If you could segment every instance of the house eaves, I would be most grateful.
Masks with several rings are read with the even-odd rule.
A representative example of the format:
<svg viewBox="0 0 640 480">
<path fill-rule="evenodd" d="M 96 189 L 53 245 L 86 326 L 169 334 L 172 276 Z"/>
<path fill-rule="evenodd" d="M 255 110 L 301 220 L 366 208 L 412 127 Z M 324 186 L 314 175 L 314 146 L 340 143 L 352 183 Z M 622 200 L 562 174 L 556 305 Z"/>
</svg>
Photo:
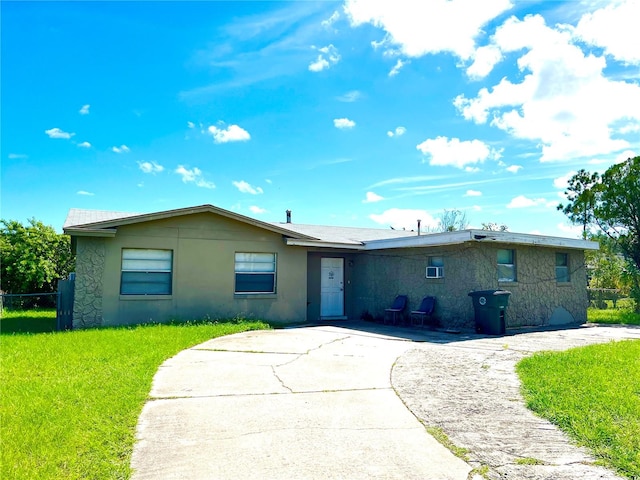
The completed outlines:
<svg viewBox="0 0 640 480">
<path fill-rule="evenodd" d="M 319 240 L 311 240 L 291 238 L 285 238 L 286 245 L 291 246 L 297 246 L 317 248 L 343 249 L 356 250 L 365 250 L 365 245 L 362 243 L 349 243 L 331 242 Z"/>
<path fill-rule="evenodd" d="M 525 245 L 584 250 L 598 250 L 600 245 L 596 242 L 575 239 L 528 234 L 523 234 L 508 232 L 498 232 L 472 229 L 450 232 L 434 233 L 394 239 L 376 240 L 365 243 L 365 250 L 373 250 L 422 247 L 448 245 L 470 242 L 507 244 Z"/>
<path fill-rule="evenodd" d="M 110 237 L 115 235 L 115 229 L 120 226 L 135 224 L 166 219 L 180 216 L 204 213 L 212 213 L 263 229 L 289 237 L 310 240 L 318 240 L 317 238 L 289 230 L 270 223 L 265 222 L 213 206 L 206 203 L 206 205 L 177 209 L 145 214 L 137 214 L 90 223 L 64 226 L 63 231 L 67 234 L 79 236 L 99 236 Z"/>
</svg>

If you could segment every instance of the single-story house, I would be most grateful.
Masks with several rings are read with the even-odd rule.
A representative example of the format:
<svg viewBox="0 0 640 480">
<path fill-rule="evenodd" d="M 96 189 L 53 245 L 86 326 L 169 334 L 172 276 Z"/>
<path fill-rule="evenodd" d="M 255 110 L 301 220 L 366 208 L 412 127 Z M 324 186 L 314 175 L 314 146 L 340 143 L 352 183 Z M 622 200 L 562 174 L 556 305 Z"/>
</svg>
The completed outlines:
<svg viewBox="0 0 640 480">
<path fill-rule="evenodd" d="M 436 316 L 443 328 L 474 329 L 474 310 L 469 291 L 503 289 L 511 292 L 506 315 L 507 327 L 585 322 L 588 302 L 584 251 L 599 248 L 597 243 L 576 239 L 471 229 L 446 233 L 293 224 L 289 210 L 285 222 L 265 222 L 210 205 L 197 206 L 145 214 L 70 209 L 63 231 L 70 236 L 77 256 L 73 321 L 74 328 L 168 321 L 172 319 L 230 318 L 239 316 L 287 323 L 331 319 L 357 319 L 366 316 L 380 317 L 398 293 L 409 296 L 407 311 L 417 308 L 424 295 L 436 296 Z"/>
</svg>

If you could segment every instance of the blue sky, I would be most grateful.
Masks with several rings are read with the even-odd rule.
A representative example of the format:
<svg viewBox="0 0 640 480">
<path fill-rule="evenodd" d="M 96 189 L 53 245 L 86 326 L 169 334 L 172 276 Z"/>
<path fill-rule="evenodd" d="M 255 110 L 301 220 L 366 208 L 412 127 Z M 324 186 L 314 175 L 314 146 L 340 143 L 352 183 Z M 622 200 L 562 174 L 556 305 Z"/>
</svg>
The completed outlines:
<svg viewBox="0 0 640 480">
<path fill-rule="evenodd" d="M 569 176 L 581 168 L 597 172 L 640 152 L 640 47 L 635 32 L 640 14 L 640 2 L 466 0 L 396 1 L 388 2 L 2 2 L 1 108 L 2 218 L 24 221 L 32 216 L 60 230 L 69 207 L 145 213 L 208 203 L 266 221 L 284 221 L 287 208 L 297 223 L 412 229 L 421 218 L 423 227 L 435 229 L 444 209 L 464 212 L 471 228 L 490 222 L 507 225 L 510 231 L 572 237 L 580 235 L 556 209 Z"/>
</svg>

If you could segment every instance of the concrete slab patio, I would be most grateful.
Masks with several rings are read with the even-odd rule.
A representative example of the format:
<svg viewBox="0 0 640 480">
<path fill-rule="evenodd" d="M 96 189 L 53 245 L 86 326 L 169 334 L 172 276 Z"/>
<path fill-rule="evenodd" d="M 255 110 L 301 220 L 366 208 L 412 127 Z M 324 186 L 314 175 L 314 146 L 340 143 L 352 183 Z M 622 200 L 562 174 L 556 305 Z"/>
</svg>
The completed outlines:
<svg viewBox="0 0 640 480">
<path fill-rule="evenodd" d="M 516 361 L 534 351 L 560 349 L 623 338 L 640 338 L 640 329 L 608 327 L 529 332 L 491 338 L 477 335 L 456 335 L 360 322 L 345 322 L 341 324 L 244 333 L 212 340 L 182 352 L 163 364 L 156 374 L 150 397 L 140 417 L 132 460 L 133 479 L 224 479 L 228 478 L 295 479 L 464 479 L 475 477 L 472 468 L 487 465 L 489 478 L 573 479 L 618 478 L 611 471 L 595 466 L 588 453 L 573 446 L 554 426 L 532 415 L 523 405 L 514 368 Z M 462 461 L 427 434 L 424 425 L 440 427 L 457 446 L 469 448 L 469 464 Z M 516 458 L 536 458 L 544 465 L 519 465 Z"/>
</svg>

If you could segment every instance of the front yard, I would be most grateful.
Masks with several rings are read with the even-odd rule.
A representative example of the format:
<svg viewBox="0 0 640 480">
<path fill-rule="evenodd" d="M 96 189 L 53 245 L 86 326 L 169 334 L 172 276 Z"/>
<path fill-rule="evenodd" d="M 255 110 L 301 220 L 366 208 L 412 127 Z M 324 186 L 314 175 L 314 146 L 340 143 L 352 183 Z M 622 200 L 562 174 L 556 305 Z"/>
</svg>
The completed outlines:
<svg viewBox="0 0 640 480">
<path fill-rule="evenodd" d="M 153 376 L 162 362 L 182 350 L 211 338 L 248 330 L 270 328 L 263 322 L 207 322 L 169 325 L 151 325 L 128 328 L 100 329 L 38 334 L 1 334 L 0 339 L 0 419 L 2 444 L 0 479 L 126 479 L 131 475 L 129 466 L 137 420 L 150 389 Z"/>
</svg>

